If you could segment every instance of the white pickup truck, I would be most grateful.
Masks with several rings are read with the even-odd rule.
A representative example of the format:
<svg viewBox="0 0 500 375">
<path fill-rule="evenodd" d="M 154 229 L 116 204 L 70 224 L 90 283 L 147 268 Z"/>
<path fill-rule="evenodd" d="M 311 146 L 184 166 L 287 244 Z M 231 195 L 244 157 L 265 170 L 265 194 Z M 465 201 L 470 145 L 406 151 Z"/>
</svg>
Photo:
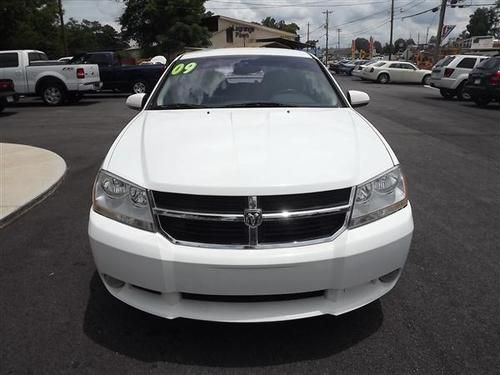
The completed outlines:
<svg viewBox="0 0 500 375">
<path fill-rule="evenodd" d="M 14 83 L 16 89 L 16 93 L 20 95 L 35 95 L 40 96 L 47 105 L 61 105 L 70 101 L 77 102 L 83 95 L 83 93 L 98 89 L 102 86 L 101 85 L 98 66 L 93 64 L 73 64 L 71 65 L 53 61 L 49 61 L 45 53 L 35 50 L 12 50 L 8 51 L 0 51 L 0 79 L 11 79 Z"/>
</svg>

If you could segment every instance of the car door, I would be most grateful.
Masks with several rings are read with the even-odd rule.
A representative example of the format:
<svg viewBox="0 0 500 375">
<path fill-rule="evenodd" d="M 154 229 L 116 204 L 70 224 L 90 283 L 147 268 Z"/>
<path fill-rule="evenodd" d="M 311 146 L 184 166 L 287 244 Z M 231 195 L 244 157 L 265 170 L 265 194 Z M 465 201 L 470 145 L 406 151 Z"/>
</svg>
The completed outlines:
<svg viewBox="0 0 500 375">
<path fill-rule="evenodd" d="M 23 68 L 21 65 L 21 57 L 19 52 L 0 52 L 0 78 L 6 79 L 10 79 L 14 82 L 16 93 L 27 93 L 27 83 L 25 73 Z"/>
<path fill-rule="evenodd" d="M 403 76 L 402 72 L 401 65 L 400 63 L 390 63 L 387 69 L 389 73 L 391 82 L 402 82 Z"/>
<path fill-rule="evenodd" d="M 402 82 L 414 83 L 418 83 L 421 82 L 422 78 L 418 72 L 417 68 L 411 64 L 407 63 L 402 63 L 400 64 L 402 71 Z"/>
<path fill-rule="evenodd" d="M 464 74 L 469 74 L 472 70 L 478 63 L 479 59 L 476 57 L 463 57 L 461 61 L 457 64 L 454 72 L 452 76 L 452 78 L 456 78 Z"/>
</svg>

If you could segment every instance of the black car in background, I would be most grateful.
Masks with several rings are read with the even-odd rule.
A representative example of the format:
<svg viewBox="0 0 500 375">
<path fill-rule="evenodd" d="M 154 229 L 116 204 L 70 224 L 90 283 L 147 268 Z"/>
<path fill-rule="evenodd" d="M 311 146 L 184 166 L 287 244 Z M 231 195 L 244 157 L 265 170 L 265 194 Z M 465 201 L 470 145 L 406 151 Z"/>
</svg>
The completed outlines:
<svg viewBox="0 0 500 375">
<path fill-rule="evenodd" d="M 1 113 L 8 103 L 9 104 L 13 103 L 17 101 L 17 96 L 15 92 L 14 85 L 13 81 L 9 79 L 0 79 L 0 111 Z"/>
<path fill-rule="evenodd" d="M 473 101 L 480 107 L 487 106 L 493 99 L 500 103 L 500 54 L 483 61 L 474 69 L 470 72 L 465 89 L 470 94 Z"/>
<path fill-rule="evenodd" d="M 150 92 L 158 80 L 161 76 L 165 69 L 165 65 L 161 64 L 140 65 L 126 64 L 116 52 L 91 52 L 75 56 L 70 63 L 86 64 L 97 64 L 99 67 L 100 78 L 103 85 L 102 90 L 116 90 L 124 92 L 141 93 L 146 93 Z"/>
</svg>

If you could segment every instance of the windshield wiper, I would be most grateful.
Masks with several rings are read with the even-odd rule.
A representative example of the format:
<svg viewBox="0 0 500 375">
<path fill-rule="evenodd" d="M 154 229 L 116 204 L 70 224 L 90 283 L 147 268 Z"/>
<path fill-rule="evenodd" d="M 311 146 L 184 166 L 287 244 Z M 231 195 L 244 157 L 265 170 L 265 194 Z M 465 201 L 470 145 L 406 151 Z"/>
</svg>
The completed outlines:
<svg viewBox="0 0 500 375">
<path fill-rule="evenodd" d="M 202 105 L 183 103 L 173 103 L 171 104 L 158 105 L 153 108 L 154 109 L 200 109 L 207 108 L 206 106 Z"/>
<path fill-rule="evenodd" d="M 297 107 L 297 105 L 281 103 L 273 102 L 246 102 L 244 103 L 230 104 L 219 107 L 220 108 L 242 108 L 261 107 Z"/>
</svg>

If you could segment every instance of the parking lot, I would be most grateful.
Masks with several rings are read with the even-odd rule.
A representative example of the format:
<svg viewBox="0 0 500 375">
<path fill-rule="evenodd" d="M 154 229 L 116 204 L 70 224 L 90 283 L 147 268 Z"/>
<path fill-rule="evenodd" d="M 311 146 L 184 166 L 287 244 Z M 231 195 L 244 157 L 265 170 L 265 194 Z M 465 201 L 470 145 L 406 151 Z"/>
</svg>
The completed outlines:
<svg viewBox="0 0 500 375">
<path fill-rule="evenodd" d="M 407 175 L 415 223 L 414 239 L 406 268 L 396 288 L 380 300 L 354 312 L 338 317 L 327 316 L 287 322 L 259 324 L 226 324 L 178 319 L 170 322 L 136 310 L 110 296 L 97 276 L 88 245 L 87 226 L 93 180 L 107 151 L 120 131 L 136 112 L 127 108 L 124 95 L 92 95 L 75 105 L 51 108 L 34 99 L 26 100 L 0 114 L 1 142 L 21 143 L 49 149 L 65 159 L 68 169 L 65 179 L 54 194 L 0 232 L 0 374 L 99 374 L 239 373 L 462 374 L 495 374 L 500 367 L 500 295 L 498 291 L 500 276 L 500 105 L 495 103 L 482 110 L 470 102 L 445 101 L 437 90 L 417 85 L 382 85 L 342 76 L 338 79 L 344 89 L 366 90 L 372 102 L 359 111 L 378 128 L 394 149 Z"/>
</svg>

